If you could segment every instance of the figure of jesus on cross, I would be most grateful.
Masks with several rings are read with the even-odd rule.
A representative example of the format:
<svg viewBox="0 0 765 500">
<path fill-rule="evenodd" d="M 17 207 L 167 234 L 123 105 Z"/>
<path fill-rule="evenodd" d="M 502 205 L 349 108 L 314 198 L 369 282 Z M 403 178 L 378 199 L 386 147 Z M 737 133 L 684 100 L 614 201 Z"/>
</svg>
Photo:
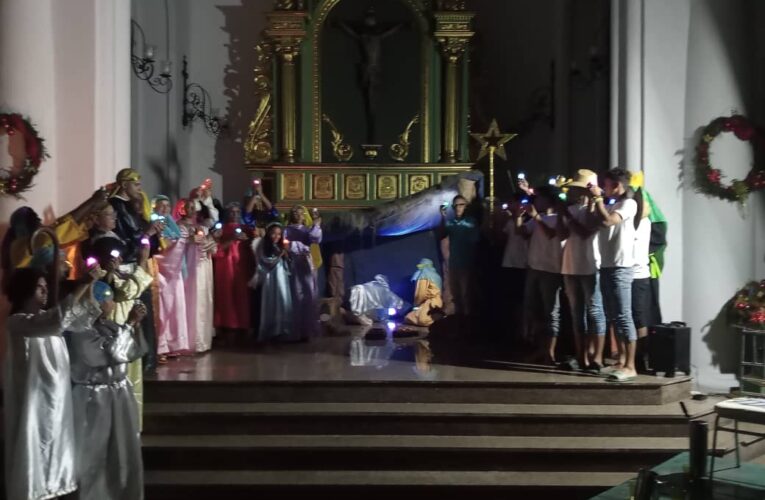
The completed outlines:
<svg viewBox="0 0 765 500">
<path fill-rule="evenodd" d="M 366 11 L 361 26 L 353 26 L 341 20 L 336 21 L 337 26 L 358 42 L 362 57 L 360 68 L 360 82 L 364 97 L 367 122 L 367 144 L 376 144 L 376 115 L 382 78 L 382 41 L 399 31 L 406 23 L 400 23 L 390 26 L 383 26 L 379 24 L 373 7 L 369 7 Z"/>
</svg>

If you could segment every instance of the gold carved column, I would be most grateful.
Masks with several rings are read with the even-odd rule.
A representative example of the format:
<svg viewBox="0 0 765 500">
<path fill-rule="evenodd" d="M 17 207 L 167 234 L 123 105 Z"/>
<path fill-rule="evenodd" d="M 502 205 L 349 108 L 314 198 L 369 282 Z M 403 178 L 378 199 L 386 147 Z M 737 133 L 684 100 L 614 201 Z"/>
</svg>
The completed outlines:
<svg viewBox="0 0 765 500">
<path fill-rule="evenodd" d="M 279 160 L 283 162 L 292 163 L 296 162 L 297 138 L 297 98 L 298 94 L 296 66 L 300 50 L 300 45 L 306 34 L 305 26 L 308 15 L 306 11 L 296 10 L 300 6 L 296 4 L 291 10 L 277 10 L 268 14 L 269 26 L 265 33 L 272 42 L 274 52 L 278 55 L 280 78 L 280 91 L 279 122 L 281 126 L 281 144 Z"/>
<path fill-rule="evenodd" d="M 441 161 L 447 163 L 456 163 L 459 140 L 459 126 L 460 118 L 459 109 L 460 97 L 459 86 L 460 76 L 458 71 L 461 59 L 474 33 L 471 29 L 471 23 L 474 13 L 464 11 L 464 2 L 455 2 L 443 1 L 439 7 L 446 10 L 434 12 L 436 27 L 434 34 L 435 39 L 439 43 L 443 60 L 443 80 L 444 84 L 442 152 Z"/>
</svg>

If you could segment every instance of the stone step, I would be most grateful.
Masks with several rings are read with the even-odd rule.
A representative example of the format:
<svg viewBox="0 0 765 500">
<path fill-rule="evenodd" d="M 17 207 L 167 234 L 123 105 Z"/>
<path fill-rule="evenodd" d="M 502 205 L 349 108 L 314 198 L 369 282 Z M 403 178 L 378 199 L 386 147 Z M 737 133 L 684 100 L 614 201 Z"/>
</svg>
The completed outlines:
<svg viewBox="0 0 765 500">
<path fill-rule="evenodd" d="M 153 403 L 145 406 L 144 430 L 146 434 L 191 435 L 196 434 L 275 435 L 322 434 L 390 435 L 587 436 L 636 436 L 687 437 L 687 419 L 678 404 L 617 406 L 607 405 L 531 405 L 415 403 L 403 404 L 381 403 Z M 709 404 L 687 402 L 688 411 L 696 416 L 709 414 Z"/>
<path fill-rule="evenodd" d="M 642 376 L 634 383 L 617 384 L 608 382 L 602 378 L 584 375 L 532 374 L 525 379 L 506 381 L 414 381 L 393 380 L 389 381 L 358 380 L 254 381 L 168 381 L 148 380 L 144 383 L 146 403 L 195 402 L 310 402 L 427 403 L 463 403 L 613 405 L 659 405 L 687 398 L 691 388 L 690 377 L 680 377 L 670 379 Z"/>
<path fill-rule="evenodd" d="M 352 435 L 271 435 L 267 436 L 237 435 L 161 436 L 143 435 L 144 462 L 147 470 L 173 469 L 179 470 L 396 470 L 405 462 L 410 470 L 567 471 L 636 472 L 643 467 L 652 467 L 687 449 L 687 438 L 618 437 L 614 438 L 527 436 L 428 436 L 392 435 L 388 436 Z"/>
<path fill-rule="evenodd" d="M 634 472 L 555 472 L 402 470 L 380 471 L 314 471 L 282 470 L 252 471 L 148 470 L 145 476 L 146 500 L 186 500 L 190 498 L 197 500 L 225 498 L 229 500 L 248 499 L 293 498 L 309 494 L 311 499 L 357 499 L 360 495 L 365 499 L 389 499 L 391 494 L 406 494 L 404 498 L 431 499 L 463 499 L 470 495 L 480 495 L 481 499 L 533 498 L 538 499 L 554 498 L 585 499 L 634 477 Z"/>
</svg>

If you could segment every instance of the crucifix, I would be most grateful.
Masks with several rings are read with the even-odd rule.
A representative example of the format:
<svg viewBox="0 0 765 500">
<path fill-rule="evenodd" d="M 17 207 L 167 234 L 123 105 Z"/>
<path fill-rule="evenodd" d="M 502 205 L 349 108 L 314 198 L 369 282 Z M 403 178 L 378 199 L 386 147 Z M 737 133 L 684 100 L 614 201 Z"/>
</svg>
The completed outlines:
<svg viewBox="0 0 765 500">
<path fill-rule="evenodd" d="M 382 41 L 399 31 L 406 23 L 398 23 L 391 26 L 383 26 L 378 22 L 374 8 L 370 7 L 366 10 L 361 26 L 353 26 L 343 21 L 336 21 L 337 26 L 357 42 L 361 51 L 362 59 L 360 66 L 360 82 L 364 97 L 364 102 L 367 125 L 367 144 L 376 144 L 376 117 L 380 88 L 382 81 Z"/>
</svg>

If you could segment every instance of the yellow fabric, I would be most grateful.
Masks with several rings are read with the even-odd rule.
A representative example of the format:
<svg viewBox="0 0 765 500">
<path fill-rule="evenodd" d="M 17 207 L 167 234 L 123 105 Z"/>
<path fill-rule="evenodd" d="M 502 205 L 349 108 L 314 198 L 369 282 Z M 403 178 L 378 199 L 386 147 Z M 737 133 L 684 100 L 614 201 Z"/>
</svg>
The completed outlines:
<svg viewBox="0 0 765 500">
<path fill-rule="evenodd" d="M 644 183 L 644 174 L 642 170 L 635 172 L 630 172 L 630 180 L 629 185 L 634 189 L 643 187 Z"/>
<path fill-rule="evenodd" d="M 118 324 L 125 324 L 136 301 L 140 296 L 151 284 L 153 280 L 153 276 L 137 265 L 135 271 L 130 275 L 124 278 L 116 277 L 111 284 L 113 290 L 115 294 L 115 309 L 108 318 Z M 142 430 L 143 414 L 143 373 L 142 362 L 140 358 L 128 365 L 128 378 L 133 385 L 139 416 L 139 420 Z"/>
<path fill-rule="evenodd" d="M 56 221 L 53 229 L 59 242 L 60 247 L 63 248 L 75 243 L 85 240 L 88 236 L 87 227 L 83 224 L 77 223 L 71 216 L 67 214 Z M 29 245 L 30 237 L 16 238 L 12 243 L 10 251 L 11 259 L 11 264 L 13 268 L 26 267 L 31 263 L 32 255 L 29 250 Z M 53 244 L 47 235 L 41 235 L 34 243 L 34 248 L 37 249 Z"/>
<path fill-rule="evenodd" d="M 116 178 L 117 183 L 126 182 L 134 182 L 140 180 L 141 178 L 140 174 L 135 170 L 131 168 L 126 168 L 119 171 Z"/>
<path fill-rule="evenodd" d="M 310 248 L 313 265 L 315 270 L 321 267 L 323 263 L 323 261 L 319 244 L 311 244 Z M 309 210 L 303 205 L 298 205 L 294 208 L 299 208 L 303 210 L 304 216 L 304 225 L 310 228 L 313 224 L 313 220 Z"/>
<path fill-rule="evenodd" d="M 405 320 L 407 323 L 418 326 L 428 326 L 432 325 L 434 321 L 430 313 L 435 309 L 443 309 L 443 302 L 440 289 L 434 282 L 425 279 L 421 279 L 416 282 L 416 287 L 414 297 L 414 303 L 416 308 L 406 315 Z"/>
</svg>

